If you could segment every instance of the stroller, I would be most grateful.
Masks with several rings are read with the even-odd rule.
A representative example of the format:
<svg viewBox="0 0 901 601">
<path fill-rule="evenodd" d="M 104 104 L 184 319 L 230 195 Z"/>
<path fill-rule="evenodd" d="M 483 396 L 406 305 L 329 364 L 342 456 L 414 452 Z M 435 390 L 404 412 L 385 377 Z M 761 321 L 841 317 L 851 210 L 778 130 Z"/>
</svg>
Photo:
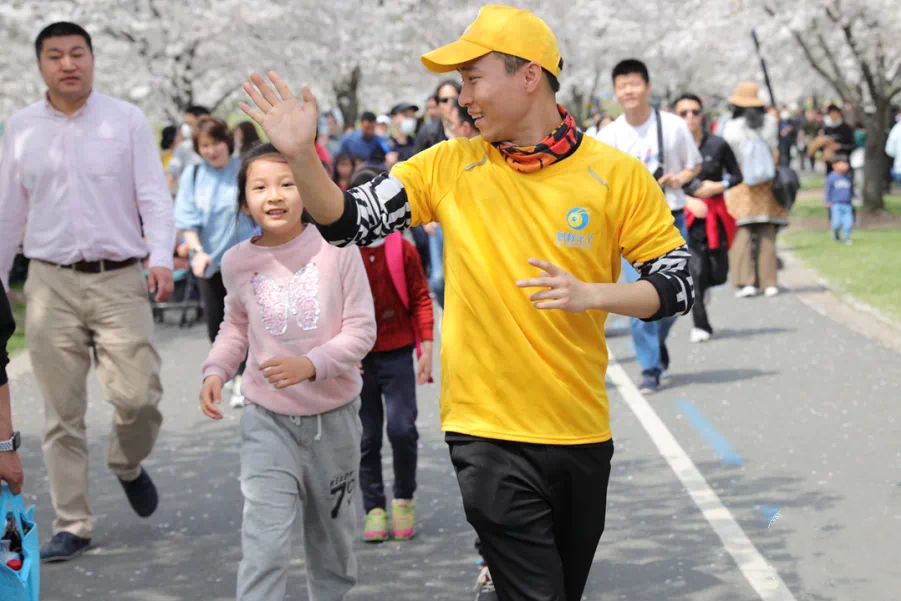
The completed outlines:
<svg viewBox="0 0 901 601">
<path fill-rule="evenodd" d="M 203 309 L 197 284 L 197 280 L 189 268 L 173 270 L 174 290 L 169 300 L 165 302 L 157 302 L 153 294 L 149 295 L 154 321 L 158 323 L 164 323 L 166 311 L 180 311 L 179 328 L 192 327 L 203 317 Z M 145 278 L 149 272 L 145 269 Z"/>
</svg>

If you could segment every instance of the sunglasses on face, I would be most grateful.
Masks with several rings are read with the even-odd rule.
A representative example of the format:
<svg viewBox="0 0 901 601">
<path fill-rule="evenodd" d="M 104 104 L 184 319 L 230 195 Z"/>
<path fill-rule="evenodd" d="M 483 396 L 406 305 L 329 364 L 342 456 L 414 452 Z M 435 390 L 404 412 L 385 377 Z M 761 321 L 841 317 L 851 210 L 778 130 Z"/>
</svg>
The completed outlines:
<svg viewBox="0 0 901 601">
<path fill-rule="evenodd" d="M 701 115 L 702 111 L 699 109 L 690 109 L 686 110 L 679 111 L 680 117 L 685 118 L 690 114 L 697 117 Z"/>
<path fill-rule="evenodd" d="M 444 104 L 451 102 L 456 100 L 457 96 L 452 96 L 448 97 L 441 97 L 438 99 L 439 103 Z"/>
</svg>

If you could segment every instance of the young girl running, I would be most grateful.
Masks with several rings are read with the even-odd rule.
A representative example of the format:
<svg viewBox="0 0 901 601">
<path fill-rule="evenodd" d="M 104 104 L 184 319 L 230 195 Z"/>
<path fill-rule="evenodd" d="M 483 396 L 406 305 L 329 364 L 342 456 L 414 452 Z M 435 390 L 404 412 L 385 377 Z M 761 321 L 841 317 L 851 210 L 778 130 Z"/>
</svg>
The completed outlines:
<svg viewBox="0 0 901 601">
<path fill-rule="evenodd" d="M 234 375 L 249 346 L 243 389 L 248 407 L 242 418 L 241 489 L 245 499 L 242 529 L 242 559 L 238 574 L 237 601 L 278 601 L 284 598 L 291 553 L 291 537 L 298 506 L 303 515 L 304 547 L 311 601 L 342 601 L 355 583 L 357 566 L 352 547 L 356 518 L 355 503 L 362 428 L 359 415 L 362 380 L 356 365 L 375 344 L 376 328 L 369 282 L 357 247 L 337 248 L 326 243 L 316 228 L 305 225 L 303 205 L 287 162 L 269 143 L 252 149 L 243 159 L 238 178 L 239 207 L 261 227 L 262 234 L 227 251 L 222 264 L 223 281 L 227 291 L 225 320 L 203 369 L 202 410 L 209 418 L 220 419 L 221 386 Z"/>
</svg>

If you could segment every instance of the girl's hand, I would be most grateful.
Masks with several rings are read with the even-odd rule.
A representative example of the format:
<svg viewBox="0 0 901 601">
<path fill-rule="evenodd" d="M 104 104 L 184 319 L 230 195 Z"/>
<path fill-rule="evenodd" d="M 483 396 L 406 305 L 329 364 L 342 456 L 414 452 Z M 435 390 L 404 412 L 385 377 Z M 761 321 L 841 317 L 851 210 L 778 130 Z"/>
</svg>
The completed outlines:
<svg viewBox="0 0 901 601">
<path fill-rule="evenodd" d="M 429 382 L 432 378 L 432 361 L 433 341 L 423 341 L 421 344 L 421 349 L 422 353 L 418 360 L 417 379 L 417 384 L 421 385 Z"/>
<path fill-rule="evenodd" d="M 267 378 L 270 383 L 274 385 L 276 389 L 283 389 L 289 386 L 298 384 L 304 381 L 315 378 L 316 373 L 315 368 L 311 361 L 305 357 L 282 357 L 271 359 L 260 365 L 260 369 Z"/>
<path fill-rule="evenodd" d="M 304 150 L 313 148 L 318 121 L 318 110 L 316 99 L 307 87 L 303 87 L 301 96 L 303 104 L 296 98 L 287 85 L 275 72 L 269 71 L 268 76 L 275 89 L 271 86 L 257 73 L 251 73 L 251 82 L 243 83 L 243 88 L 257 108 L 253 108 L 245 102 L 238 103 L 241 110 L 261 125 L 273 145 L 290 160 L 294 158 Z"/>
<path fill-rule="evenodd" d="M 204 414 L 208 417 L 215 420 L 221 420 L 223 417 L 221 412 L 217 407 L 221 402 L 221 393 L 224 383 L 221 377 L 213 375 L 205 378 L 203 382 L 203 386 L 200 395 L 201 408 Z"/>
</svg>

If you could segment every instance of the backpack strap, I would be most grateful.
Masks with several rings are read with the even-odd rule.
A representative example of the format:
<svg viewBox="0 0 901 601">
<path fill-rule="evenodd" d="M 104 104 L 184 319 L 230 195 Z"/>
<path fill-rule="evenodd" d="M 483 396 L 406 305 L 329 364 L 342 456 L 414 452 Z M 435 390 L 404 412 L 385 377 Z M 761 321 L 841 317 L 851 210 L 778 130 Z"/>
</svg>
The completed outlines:
<svg viewBox="0 0 901 601">
<path fill-rule="evenodd" d="M 385 247 L 386 259 L 389 272 L 393 284 L 400 297 L 405 309 L 410 313 L 410 299 L 407 280 L 404 267 L 403 252 L 403 240 L 400 232 L 394 232 L 385 238 Z M 411 319 L 414 331 L 415 342 L 417 357 L 421 356 L 421 337 L 415 319 Z"/>
<path fill-rule="evenodd" d="M 665 155 L 664 150 L 663 129 L 661 115 L 659 110 L 655 108 L 657 138 L 658 146 L 658 165 L 665 171 Z"/>
</svg>

